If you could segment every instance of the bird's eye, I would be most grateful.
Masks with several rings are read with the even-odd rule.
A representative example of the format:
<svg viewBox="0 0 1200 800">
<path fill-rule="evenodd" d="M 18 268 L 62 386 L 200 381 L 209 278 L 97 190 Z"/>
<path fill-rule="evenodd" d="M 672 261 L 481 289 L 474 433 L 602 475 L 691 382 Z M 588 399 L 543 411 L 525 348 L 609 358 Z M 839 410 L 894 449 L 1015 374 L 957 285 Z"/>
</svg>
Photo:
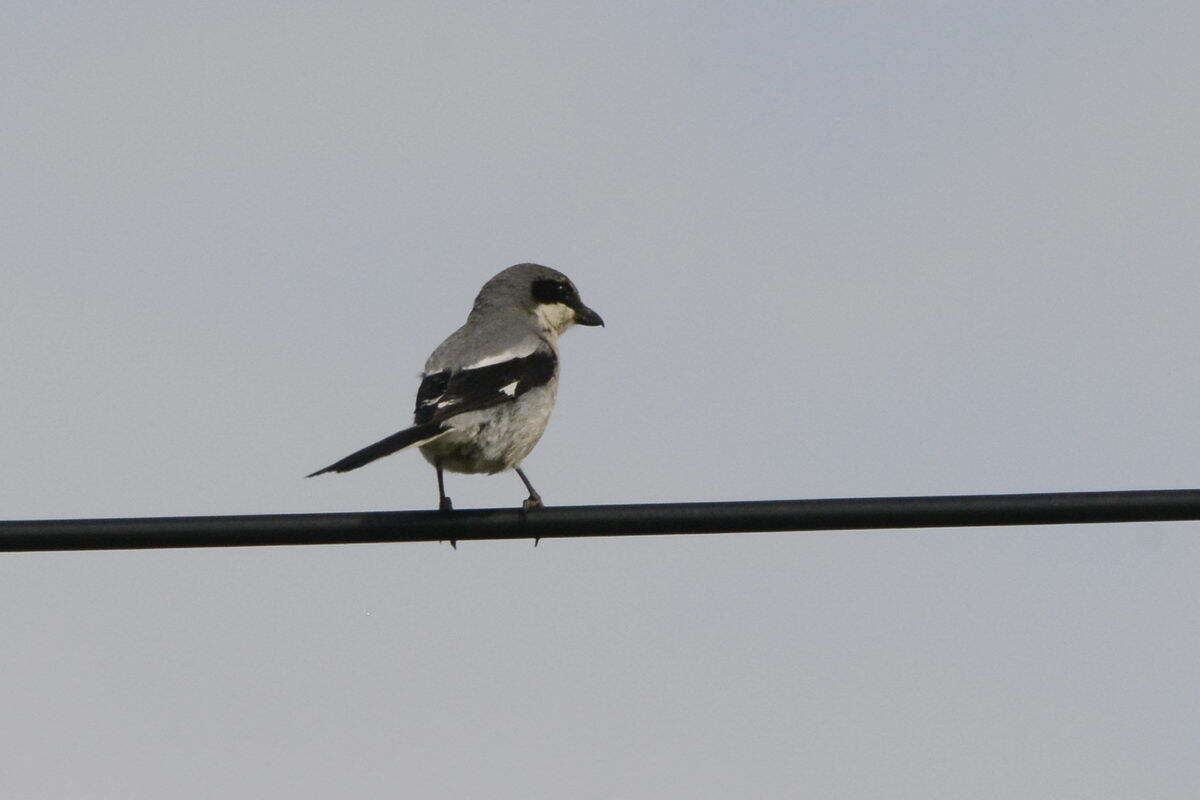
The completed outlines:
<svg viewBox="0 0 1200 800">
<path fill-rule="evenodd" d="M 569 285 L 560 281 L 549 279 L 544 279 L 533 282 L 532 295 L 535 302 L 547 304 L 556 303 L 568 303 L 572 298 L 572 291 Z"/>
</svg>

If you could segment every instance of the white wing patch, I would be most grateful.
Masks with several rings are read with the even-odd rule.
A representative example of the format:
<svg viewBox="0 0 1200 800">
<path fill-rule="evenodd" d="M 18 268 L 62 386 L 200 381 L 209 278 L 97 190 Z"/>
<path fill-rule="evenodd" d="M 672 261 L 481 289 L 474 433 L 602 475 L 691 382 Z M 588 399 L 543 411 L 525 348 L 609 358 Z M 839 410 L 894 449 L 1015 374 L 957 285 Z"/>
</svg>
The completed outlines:
<svg viewBox="0 0 1200 800">
<path fill-rule="evenodd" d="M 538 343 L 536 340 L 521 347 L 509 349 L 497 354 L 483 358 L 462 368 L 464 370 L 471 370 L 493 365 L 514 359 L 527 357 L 534 352 Z"/>
<path fill-rule="evenodd" d="M 519 380 L 518 381 L 514 381 L 500 388 L 500 392 L 504 393 L 511 397 L 514 397 L 518 386 Z"/>
</svg>

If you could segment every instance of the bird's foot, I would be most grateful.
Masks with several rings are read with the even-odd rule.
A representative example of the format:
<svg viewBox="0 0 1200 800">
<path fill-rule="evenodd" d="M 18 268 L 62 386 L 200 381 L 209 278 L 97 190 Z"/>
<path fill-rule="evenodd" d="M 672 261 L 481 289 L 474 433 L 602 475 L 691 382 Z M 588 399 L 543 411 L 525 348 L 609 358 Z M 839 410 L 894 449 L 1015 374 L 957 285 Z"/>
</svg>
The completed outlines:
<svg viewBox="0 0 1200 800">
<path fill-rule="evenodd" d="M 541 499 L 537 494 L 533 494 L 522 503 L 522 512 L 527 513 L 534 510 L 545 509 Z M 536 548 L 540 541 L 540 537 L 535 537 L 533 546 Z"/>
</svg>

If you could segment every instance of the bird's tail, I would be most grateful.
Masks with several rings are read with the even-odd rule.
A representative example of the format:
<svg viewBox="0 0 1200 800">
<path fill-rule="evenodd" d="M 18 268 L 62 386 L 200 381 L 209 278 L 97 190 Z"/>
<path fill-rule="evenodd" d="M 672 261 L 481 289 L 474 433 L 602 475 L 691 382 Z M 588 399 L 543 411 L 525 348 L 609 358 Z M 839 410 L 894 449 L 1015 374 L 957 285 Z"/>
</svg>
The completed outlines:
<svg viewBox="0 0 1200 800">
<path fill-rule="evenodd" d="M 345 457 L 334 463 L 307 476 L 311 477 L 330 472 L 346 472 L 357 468 L 410 446 L 424 443 L 438 437 L 450 429 L 440 423 L 432 422 L 411 427 L 398 432 Z"/>
</svg>

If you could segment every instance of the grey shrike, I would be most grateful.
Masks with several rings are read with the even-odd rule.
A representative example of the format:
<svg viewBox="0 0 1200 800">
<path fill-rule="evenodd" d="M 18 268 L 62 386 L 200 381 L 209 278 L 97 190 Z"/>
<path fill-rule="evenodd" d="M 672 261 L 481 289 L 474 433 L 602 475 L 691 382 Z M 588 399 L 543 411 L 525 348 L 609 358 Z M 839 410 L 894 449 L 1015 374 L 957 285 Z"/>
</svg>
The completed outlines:
<svg viewBox="0 0 1200 800">
<path fill-rule="evenodd" d="M 564 274 L 539 264 L 525 263 L 509 267 L 491 278 L 480 290 L 465 324 L 443 341 L 427 360 L 417 393 L 414 424 L 307 476 L 349 471 L 415 444 L 436 470 L 441 511 L 453 509 L 444 489 L 443 470 L 465 473 L 494 473 L 513 468 L 530 492 L 522 507 L 527 511 L 542 507 L 542 500 L 519 466 L 544 433 L 554 404 L 558 380 L 558 336 L 573 324 L 592 326 L 605 324 L 598 314 L 583 304 L 575 287 Z"/>
</svg>

